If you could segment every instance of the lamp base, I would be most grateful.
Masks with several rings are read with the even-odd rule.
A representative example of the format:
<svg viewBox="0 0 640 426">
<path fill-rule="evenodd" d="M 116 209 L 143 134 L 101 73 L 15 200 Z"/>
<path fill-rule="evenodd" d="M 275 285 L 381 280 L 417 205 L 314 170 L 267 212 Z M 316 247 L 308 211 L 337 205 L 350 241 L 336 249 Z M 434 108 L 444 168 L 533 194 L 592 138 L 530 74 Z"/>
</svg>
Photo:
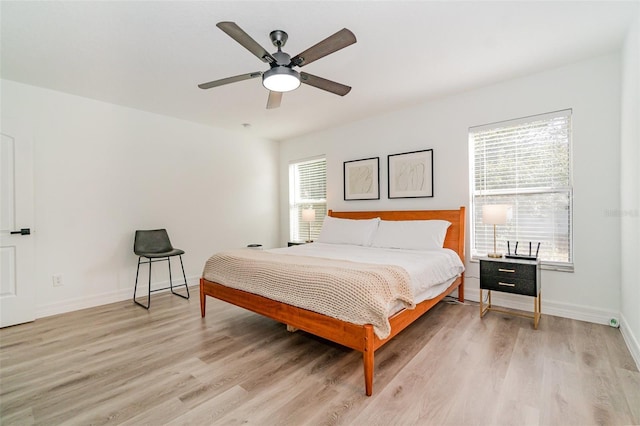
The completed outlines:
<svg viewBox="0 0 640 426">
<path fill-rule="evenodd" d="M 488 252 L 487 257 L 492 258 L 502 258 L 503 256 L 502 254 L 498 253 L 489 253 Z"/>
</svg>

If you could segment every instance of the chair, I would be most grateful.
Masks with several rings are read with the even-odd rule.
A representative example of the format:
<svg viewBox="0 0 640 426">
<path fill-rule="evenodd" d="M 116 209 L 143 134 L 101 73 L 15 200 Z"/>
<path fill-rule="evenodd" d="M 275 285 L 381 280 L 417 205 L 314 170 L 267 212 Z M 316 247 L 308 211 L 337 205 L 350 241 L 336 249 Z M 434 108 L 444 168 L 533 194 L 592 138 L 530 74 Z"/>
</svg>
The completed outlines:
<svg viewBox="0 0 640 426">
<path fill-rule="evenodd" d="M 173 294 L 186 299 L 190 298 L 186 277 L 182 260 L 182 256 L 185 252 L 172 246 L 166 229 L 158 229 L 156 230 L 136 230 L 134 244 L 134 253 L 139 256 L 134 289 L 133 301 L 146 309 L 150 308 L 151 293 L 163 290 L 170 289 Z M 170 286 L 158 289 L 151 290 L 151 263 L 167 260 L 169 268 L 169 276 Z M 138 277 L 140 265 L 145 263 L 149 263 L 149 279 L 148 283 L 149 289 L 147 305 L 144 305 L 136 300 L 136 296 Z M 184 280 L 184 284 L 180 284 L 175 287 L 185 286 L 186 290 L 186 295 L 174 292 L 174 287 L 172 282 L 170 257 L 179 256 Z M 141 261 L 142 257 L 148 259 L 147 261 Z"/>
</svg>

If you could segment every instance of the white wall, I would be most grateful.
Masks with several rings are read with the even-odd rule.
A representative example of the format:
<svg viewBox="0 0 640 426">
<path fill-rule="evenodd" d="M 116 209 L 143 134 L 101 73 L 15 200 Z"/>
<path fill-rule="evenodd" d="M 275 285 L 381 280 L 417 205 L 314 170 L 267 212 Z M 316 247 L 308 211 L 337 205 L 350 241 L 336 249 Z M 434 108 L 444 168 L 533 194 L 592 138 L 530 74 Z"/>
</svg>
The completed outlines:
<svg viewBox="0 0 640 426">
<path fill-rule="evenodd" d="M 627 36 L 623 50 L 622 63 L 622 111 L 621 162 L 621 204 L 619 218 L 621 222 L 621 237 L 622 283 L 621 288 L 622 304 L 621 308 L 622 316 L 621 326 L 623 334 L 633 354 L 637 364 L 640 365 L 640 271 L 637 266 L 640 255 L 640 174 L 638 167 L 640 163 L 640 24 L 640 17 Z"/>
<path fill-rule="evenodd" d="M 328 207 L 335 210 L 420 209 L 456 208 L 469 205 L 468 146 L 468 127 L 567 108 L 573 108 L 574 227 L 575 273 L 543 271 L 542 312 L 604 323 L 620 313 L 620 222 L 607 213 L 620 206 L 620 55 L 612 54 L 560 68 L 434 101 L 415 107 L 371 118 L 333 129 L 282 142 L 280 152 L 280 170 L 281 211 L 287 212 L 287 163 L 294 159 L 326 154 L 328 165 Z M 434 148 L 435 198 L 395 200 L 387 199 L 387 155 L 428 148 Z M 381 201 L 343 201 L 343 161 L 380 156 L 380 183 Z M 468 263 L 466 298 L 478 300 L 478 263 Z M 494 298 L 497 302 L 525 309 L 532 309 L 531 298 L 499 296 Z M 287 218 L 282 216 L 280 240 L 286 242 L 288 227 Z"/>
<path fill-rule="evenodd" d="M 2 114 L 18 119 L 30 127 L 34 136 L 35 222 L 32 226 L 36 249 L 36 301 L 38 317 L 130 298 L 133 291 L 137 258 L 132 252 L 134 229 L 167 228 L 173 244 L 187 252 L 183 257 L 190 284 L 196 284 L 207 258 L 216 251 L 258 242 L 271 247 L 278 241 L 278 191 L 277 144 L 175 119 L 8 81 L 1 80 Z M 159 285 L 168 279 L 165 263 L 154 265 L 153 281 Z M 52 274 L 62 274 L 64 286 L 53 288 Z M 179 271 L 179 263 L 175 263 L 174 273 Z M 191 302 L 197 303 L 197 293 Z"/>
</svg>

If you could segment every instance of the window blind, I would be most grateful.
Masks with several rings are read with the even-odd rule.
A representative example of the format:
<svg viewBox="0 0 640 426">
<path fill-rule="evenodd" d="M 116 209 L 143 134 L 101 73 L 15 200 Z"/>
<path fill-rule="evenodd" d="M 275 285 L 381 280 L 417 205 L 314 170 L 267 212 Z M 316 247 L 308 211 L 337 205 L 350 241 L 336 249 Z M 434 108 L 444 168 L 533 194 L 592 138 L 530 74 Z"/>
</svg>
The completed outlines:
<svg viewBox="0 0 640 426">
<path fill-rule="evenodd" d="M 326 200 L 326 157 L 317 158 L 298 161 L 290 164 L 289 170 L 290 192 L 290 241 L 306 241 L 309 237 L 313 240 L 319 236 L 323 220 L 327 213 Z M 302 222 L 302 209 L 313 208 L 315 212 L 315 222 Z"/>
<path fill-rule="evenodd" d="M 532 241 L 534 249 L 540 241 L 539 257 L 545 264 L 572 265 L 572 191 L 571 168 L 571 109 L 556 112 L 470 128 L 469 135 L 471 159 L 472 228 L 472 256 L 481 256 L 493 251 L 493 226 L 482 224 L 482 206 L 490 204 L 506 204 L 511 206 L 511 220 L 505 225 L 498 225 L 496 229 L 499 245 L 498 252 L 507 253 L 506 241 L 519 242 L 518 254 L 528 254 L 528 243 Z"/>
</svg>

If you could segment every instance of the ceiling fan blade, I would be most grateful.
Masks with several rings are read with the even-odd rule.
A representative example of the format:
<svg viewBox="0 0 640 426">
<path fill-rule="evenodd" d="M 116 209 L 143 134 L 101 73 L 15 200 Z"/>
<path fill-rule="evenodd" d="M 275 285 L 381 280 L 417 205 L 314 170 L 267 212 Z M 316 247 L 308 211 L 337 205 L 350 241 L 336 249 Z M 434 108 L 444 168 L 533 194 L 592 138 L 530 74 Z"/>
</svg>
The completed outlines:
<svg viewBox="0 0 640 426">
<path fill-rule="evenodd" d="M 345 28 L 339 31 L 297 55 L 291 59 L 291 64 L 302 67 L 316 60 L 335 52 L 352 44 L 357 42 L 355 35 L 349 30 Z"/>
<path fill-rule="evenodd" d="M 262 72 L 254 72 L 252 73 L 244 74 L 226 78 L 205 83 L 199 84 L 198 87 L 202 89 L 207 89 L 224 85 L 245 80 L 262 76 Z"/>
<path fill-rule="evenodd" d="M 338 95 L 343 96 L 350 92 L 351 87 L 329 80 L 309 74 L 304 72 L 300 72 L 301 82 L 314 87 L 333 93 Z"/>
<path fill-rule="evenodd" d="M 281 102 L 283 93 L 281 92 L 270 91 L 269 94 L 267 105 L 266 109 L 271 109 L 280 107 Z"/>
<path fill-rule="evenodd" d="M 276 62 L 275 58 L 234 22 L 220 22 L 215 25 L 236 41 L 264 62 L 272 63 Z"/>
</svg>

